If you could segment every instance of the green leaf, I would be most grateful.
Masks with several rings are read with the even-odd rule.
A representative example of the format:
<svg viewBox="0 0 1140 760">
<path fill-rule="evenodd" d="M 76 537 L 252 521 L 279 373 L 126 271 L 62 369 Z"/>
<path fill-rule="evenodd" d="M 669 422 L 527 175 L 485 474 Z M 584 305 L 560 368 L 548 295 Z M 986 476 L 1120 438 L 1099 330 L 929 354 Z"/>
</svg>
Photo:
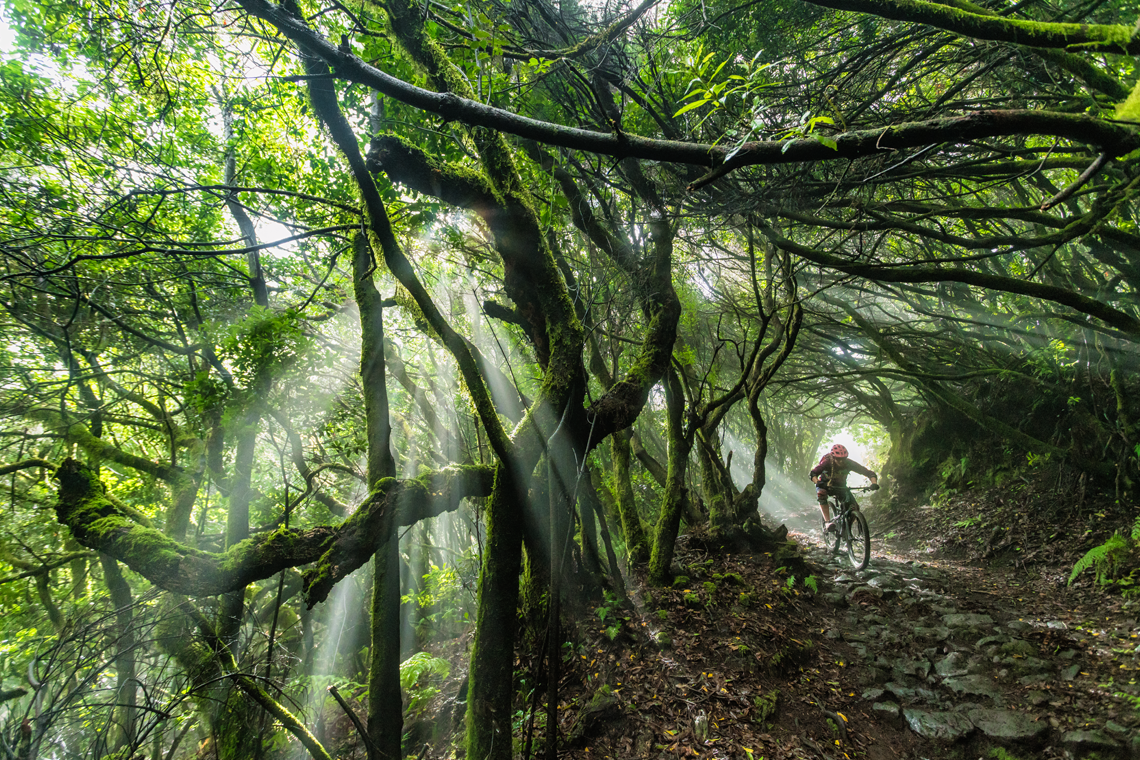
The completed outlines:
<svg viewBox="0 0 1140 760">
<path fill-rule="evenodd" d="M 696 101 L 685 106 L 678 110 L 673 116 L 676 117 L 681 115 L 689 111 L 693 110 L 710 102 L 712 98 L 706 98 L 699 101 Z"/>
</svg>

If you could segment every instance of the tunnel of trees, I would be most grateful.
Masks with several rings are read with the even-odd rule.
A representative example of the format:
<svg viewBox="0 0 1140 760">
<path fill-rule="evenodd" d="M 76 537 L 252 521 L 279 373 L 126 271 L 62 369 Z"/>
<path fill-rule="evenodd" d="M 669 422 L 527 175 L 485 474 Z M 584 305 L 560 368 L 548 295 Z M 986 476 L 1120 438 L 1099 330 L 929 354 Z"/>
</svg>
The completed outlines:
<svg viewBox="0 0 1140 760">
<path fill-rule="evenodd" d="M 260 757 L 298 746 L 315 759 L 337 755 L 320 724 L 328 684 L 357 717 L 369 760 L 400 757 L 407 705 L 400 674 L 436 662 L 423 651 L 430 638 L 471 630 L 464 712 L 455 719 L 469 758 L 511 758 L 517 651 L 547 646 L 556 669 L 565 601 L 670 581 L 677 535 L 696 530 L 715 551 L 779 550 L 786 538 L 776 506 L 813 510 L 805 473 L 840 430 L 881 438 L 888 495 L 901 507 L 940 478 L 1046 466 L 1128 502 L 1140 472 L 1137 391 L 1140 261 L 1136 198 L 1140 184 L 1139 6 L 1133 1 L 649 0 L 636 4 L 536 0 L 311 2 L 254 0 L 4 0 L 7 49 L 0 53 L 0 424 L 3 743 L 8 757 Z"/>
</svg>

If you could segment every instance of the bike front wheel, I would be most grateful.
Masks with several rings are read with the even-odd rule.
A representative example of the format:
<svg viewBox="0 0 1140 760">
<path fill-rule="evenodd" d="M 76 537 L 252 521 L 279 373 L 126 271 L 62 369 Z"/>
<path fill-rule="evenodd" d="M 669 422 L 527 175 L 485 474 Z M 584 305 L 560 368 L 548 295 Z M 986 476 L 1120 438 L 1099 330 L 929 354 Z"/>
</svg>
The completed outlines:
<svg viewBox="0 0 1140 760">
<path fill-rule="evenodd" d="M 858 511 L 853 511 L 849 516 L 847 543 L 848 555 L 855 569 L 862 570 L 867 566 L 870 556 L 870 536 L 867 522 L 863 514 Z"/>
<path fill-rule="evenodd" d="M 834 530 L 831 532 L 826 531 L 826 521 L 821 520 L 821 531 L 824 544 L 830 554 L 834 554 L 838 553 L 842 538 L 841 535 L 841 526 L 837 520 Z"/>
</svg>

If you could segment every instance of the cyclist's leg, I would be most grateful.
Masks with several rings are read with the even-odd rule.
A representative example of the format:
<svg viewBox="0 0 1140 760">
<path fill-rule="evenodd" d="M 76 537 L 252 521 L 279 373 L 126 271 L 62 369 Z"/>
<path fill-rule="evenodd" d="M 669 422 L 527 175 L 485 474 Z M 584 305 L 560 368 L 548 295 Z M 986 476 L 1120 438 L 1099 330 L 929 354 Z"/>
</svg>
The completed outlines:
<svg viewBox="0 0 1140 760">
<path fill-rule="evenodd" d="M 818 504 L 824 523 L 828 524 L 831 520 L 828 501 L 828 492 L 826 488 L 821 485 L 817 485 L 816 495 Z"/>
</svg>

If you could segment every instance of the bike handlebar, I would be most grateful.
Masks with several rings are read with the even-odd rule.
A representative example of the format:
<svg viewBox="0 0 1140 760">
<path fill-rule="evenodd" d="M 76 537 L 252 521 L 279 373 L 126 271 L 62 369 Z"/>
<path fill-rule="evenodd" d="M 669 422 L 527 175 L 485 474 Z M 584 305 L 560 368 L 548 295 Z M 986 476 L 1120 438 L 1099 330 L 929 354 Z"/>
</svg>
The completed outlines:
<svg viewBox="0 0 1140 760">
<path fill-rule="evenodd" d="M 843 486 L 849 490 L 856 491 L 864 491 L 877 490 L 879 489 L 874 489 L 870 486 L 853 487 L 847 486 Z M 814 481 L 810 481 L 815 487 L 819 484 Z M 871 485 L 877 485 L 876 483 Z"/>
</svg>

